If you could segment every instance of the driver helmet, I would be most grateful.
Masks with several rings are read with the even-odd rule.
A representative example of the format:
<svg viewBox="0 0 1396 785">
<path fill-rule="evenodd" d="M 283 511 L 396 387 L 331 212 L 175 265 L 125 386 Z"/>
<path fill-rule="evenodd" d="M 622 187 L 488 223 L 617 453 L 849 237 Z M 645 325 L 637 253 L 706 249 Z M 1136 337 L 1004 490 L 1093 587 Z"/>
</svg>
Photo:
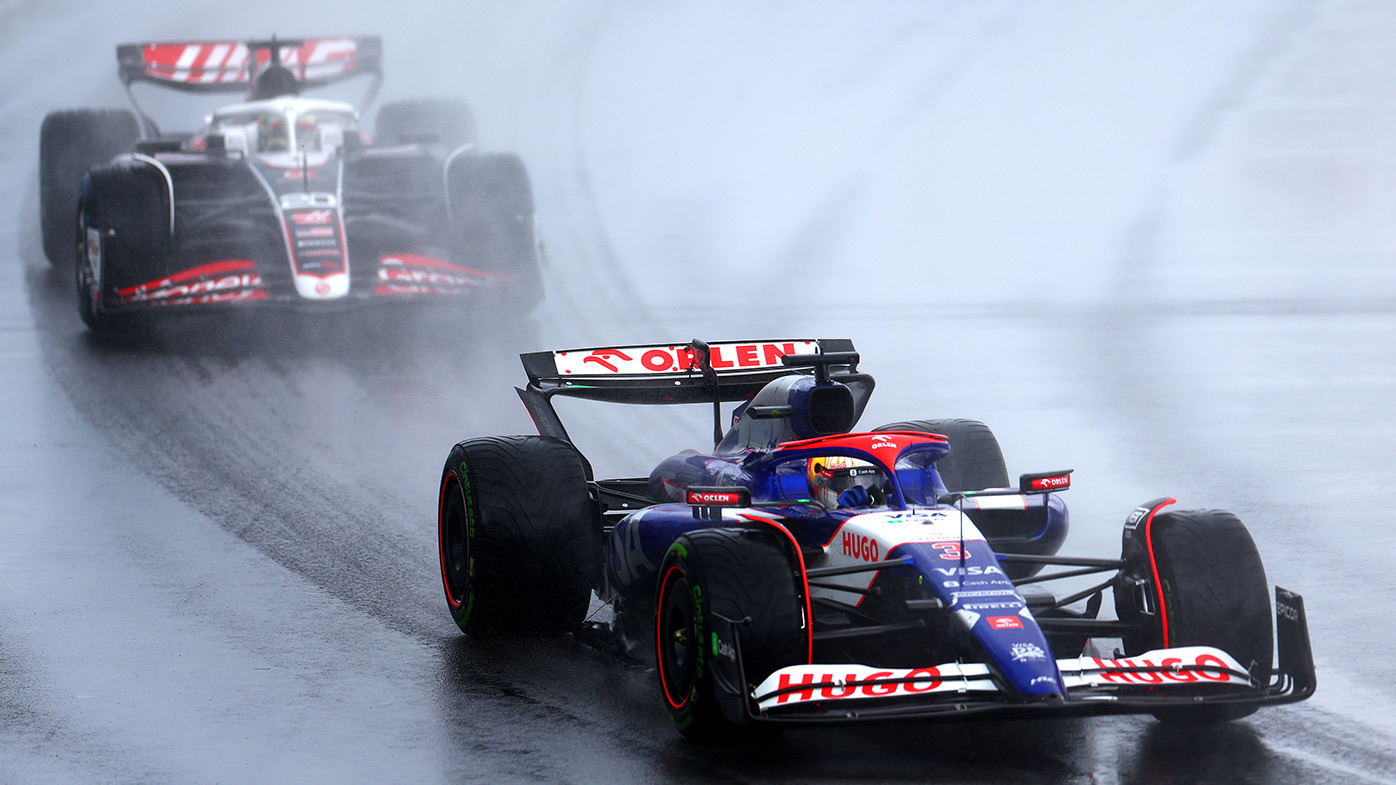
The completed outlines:
<svg viewBox="0 0 1396 785">
<path fill-rule="evenodd" d="M 867 461 L 843 456 L 828 456 L 808 459 L 806 476 L 812 498 L 828 509 L 836 509 L 839 505 L 839 496 L 853 486 L 861 486 L 867 490 L 872 501 L 880 505 L 885 499 L 882 470 Z"/>
<path fill-rule="evenodd" d="M 289 130 L 285 118 L 277 114 L 264 114 L 257 120 L 258 152 L 289 152 L 290 141 Z"/>
</svg>

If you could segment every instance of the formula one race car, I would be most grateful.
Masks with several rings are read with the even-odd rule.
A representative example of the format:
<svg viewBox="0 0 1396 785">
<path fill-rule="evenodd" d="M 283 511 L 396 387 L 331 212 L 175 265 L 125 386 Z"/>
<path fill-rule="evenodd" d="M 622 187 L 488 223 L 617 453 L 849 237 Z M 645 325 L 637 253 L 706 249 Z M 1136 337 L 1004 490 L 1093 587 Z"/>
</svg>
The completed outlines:
<svg viewBox="0 0 1396 785">
<path fill-rule="evenodd" d="M 541 296 L 531 190 L 526 171 L 517 155 L 476 151 L 470 107 L 454 98 L 390 102 L 379 109 L 372 140 L 359 128 L 360 112 L 350 103 L 304 97 L 302 91 L 361 76 L 371 82 L 363 103 L 370 103 L 381 81 L 381 42 L 374 36 L 295 40 L 140 43 L 117 46 L 118 72 L 137 111 L 82 109 L 51 112 L 42 125 L 40 151 L 41 216 L 45 253 L 54 264 L 75 264 L 80 314 L 93 331 L 124 325 L 133 313 L 272 303 L 326 310 L 353 303 L 485 302 L 513 313 L 529 312 Z M 197 94 L 243 92 L 245 101 L 216 110 L 193 134 L 162 134 L 130 89 L 139 82 Z"/>
<path fill-rule="evenodd" d="M 1230 512 L 1172 510 L 1173 498 L 1154 499 L 1128 513 L 1119 558 L 1071 558 L 1055 555 L 1067 532 L 1068 470 L 1024 474 L 1011 487 L 997 440 L 983 423 L 962 419 L 916 420 L 851 433 L 875 385 L 847 340 L 790 340 L 582 349 L 521 355 L 530 383 L 518 391 L 541 435 L 470 439 L 454 446 L 446 463 L 439 496 L 439 548 L 446 599 L 457 625 L 471 635 L 593 633 L 654 654 L 660 692 L 677 729 L 690 737 L 723 737 L 742 726 L 868 719 L 1009 714 L 1032 716 L 1146 712 L 1168 721 L 1214 721 L 1244 717 L 1264 705 L 1304 700 L 1315 690 L 1315 675 L 1301 596 L 1275 589 L 1275 662 L 1266 574 L 1248 531 Z M 648 478 L 596 479 L 551 406 L 554 395 L 630 404 L 712 403 L 718 443 L 712 453 L 684 452 L 662 461 Z M 1091 584 L 1053 592 L 1041 587 L 1073 579 Z M 1105 593 L 1111 593 L 1116 619 L 1099 616 Z M 723 433 L 720 403 L 738 402 Z M 1103 655 L 1098 640 L 1118 640 L 1121 650 Z M 588 613 L 593 588 L 603 605 Z"/>
</svg>

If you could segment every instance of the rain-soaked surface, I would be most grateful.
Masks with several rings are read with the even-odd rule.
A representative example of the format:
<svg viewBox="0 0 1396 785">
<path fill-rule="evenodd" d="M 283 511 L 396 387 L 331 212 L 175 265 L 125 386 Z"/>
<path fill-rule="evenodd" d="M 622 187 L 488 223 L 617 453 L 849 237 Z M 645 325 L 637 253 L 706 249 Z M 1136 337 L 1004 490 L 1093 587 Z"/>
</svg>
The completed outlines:
<svg viewBox="0 0 1396 785">
<path fill-rule="evenodd" d="M 0 782 L 562 782 L 1327 783 L 1396 782 L 1391 480 L 1396 438 L 1396 5 L 1360 2 L 1134 5 L 1023 3 L 394 3 L 391 18 L 372 2 L 315 3 L 149 4 L 117 15 L 98 2 L 0 0 L 0 179 L 11 196 L 0 216 L 0 691 Z M 853 338 L 880 386 L 863 423 L 964 415 L 993 425 L 1014 472 L 1074 467 L 1072 555 L 1115 556 L 1123 517 L 1137 503 L 1167 493 L 1189 507 L 1227 507 L 1249 523 L 1272 582 L 1305 595 L 1320 679 L 1315 698 L 1225 726 L 1180 731 L 1143 718 L 823 728 L 733 747 L 692 746 L 669 728 L 650 672 L 616 663 L 573 640 L 480 642 L 459 635 L 440 596 L 433 506 L 442 458 L 456 439 L 530 429 L 511 387 L 522 380 L 518 351 L 637 342 L 811 335 Z M 36 209 L 38 123 L 53 108 L 123 105 L 112 50 L 121 41 L 334 33 L 382 32 L 387 53 L 384 98 L 457 95 L 474 103 L 486 147 L 520 151 L 534 179 L 548 295 L 532 322 L 503 329 L 441 316 L 384 327 L 347 319 L 169 325 L 139 343 L 92 340 L 75 315 L 70 275 L 42 259 Z M 563 409 L 571 431 L 603 476 L 645 472 L 663 456 L 703 442 L 705 414 L 586 406 Z M 191 128 L 203 110 L 156 97 L 157 106 Z"/>
</svg>

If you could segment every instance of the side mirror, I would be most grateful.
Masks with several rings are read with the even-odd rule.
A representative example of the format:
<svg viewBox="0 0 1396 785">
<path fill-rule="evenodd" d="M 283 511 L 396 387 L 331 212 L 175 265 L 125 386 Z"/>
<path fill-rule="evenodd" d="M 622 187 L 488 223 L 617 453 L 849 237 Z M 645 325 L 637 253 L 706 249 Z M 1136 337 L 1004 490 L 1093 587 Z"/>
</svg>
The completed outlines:
<svg viewBox="0 0 1396 785">
<path fill-rule="evenodd" d="M 824 384 L 813 387 L 809 392 L 808 407 L 809 428 L 817 435 L 822 436 L 849 432 L 856 421 L 854 399 L 850 389 L 840 384 Z"/>
<path fill-rule="evenodd" d="M 1042 493 L 1069 489 L 1071 484 L 1070 474 L 1075 470 L 1060 470 L 1051 472 L 1024 474 L 1020 475 L 1019 488 L 1020 493 Z"/>
</svg>

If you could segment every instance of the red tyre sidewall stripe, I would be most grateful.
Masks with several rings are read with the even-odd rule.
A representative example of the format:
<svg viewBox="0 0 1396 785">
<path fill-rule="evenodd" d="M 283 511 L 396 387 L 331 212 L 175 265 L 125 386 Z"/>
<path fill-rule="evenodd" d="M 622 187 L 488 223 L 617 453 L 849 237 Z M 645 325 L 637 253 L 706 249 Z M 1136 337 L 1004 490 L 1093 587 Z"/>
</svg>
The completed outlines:
<svg viewBox="0 0 1396 785">
<path fill-rule="evenodd" d="M 1151 510 L 1145 522 L 1145 536 L 1147 551 L 1158 600 L 1158 605 L 1162 631 L 1162 648 L 1169 648 L 1169 626 L 1163 588 L 1159 574 L 1152 535 L 1152 524 L 1155 516 L 1159 510 L 1168 505 L 1175 503 L 1176 499 L 1170 499 Z"/>
<path fill-rule="evenodd" d="M 439 499 L 438 522 L 438 539 L 443 585 L 450 607 L 459 608 L 462 603 L 453 597 L 447 577 L 446 557 L 444 545 L 445 517 L 445 509 L 447 494 L 451 482 L 455 477 L 454 472 L 448 472 L 443 478 L 442 486 Z"/>
<path fill-rule="evenodd" d="M 685 695 L 682 701 L 676 703 L 671 695 L 670 689 L 665 676 L 663 626 L 664 612 L 670 584 L 670 576 L 677 572 L 683 577 L 687 578 L 686 573 L 680 565 L 675 564 L 670 566 L 662 578 L 658 599 L 656 617 L 656 661 L 663 693 L 667 704 L 672 710 L 681 710 L 687 705 L 690 695 Z M 695 645 L 702 645 L 700 640 Z"/>
</svg>

